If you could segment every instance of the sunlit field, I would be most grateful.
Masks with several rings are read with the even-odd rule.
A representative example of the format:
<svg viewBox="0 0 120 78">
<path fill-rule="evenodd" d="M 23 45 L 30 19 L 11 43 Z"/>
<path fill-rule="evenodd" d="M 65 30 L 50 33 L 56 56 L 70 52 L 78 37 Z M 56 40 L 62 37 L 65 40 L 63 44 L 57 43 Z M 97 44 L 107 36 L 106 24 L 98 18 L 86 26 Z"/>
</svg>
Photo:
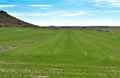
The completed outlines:
<svg viewBox="0 0 120 78">
<path fill-rule="evenodd" d="M 67 29 L 63 29 L 59 30 L 47 28 L 33 28 L 13 27 L 1 27 L 0 30 L 0 78 L 119 78 L 120 76 L 120 29 L 109 29 L 109 31 L 88 30 L 82 29 L 84 30 Z"/>
</svg>

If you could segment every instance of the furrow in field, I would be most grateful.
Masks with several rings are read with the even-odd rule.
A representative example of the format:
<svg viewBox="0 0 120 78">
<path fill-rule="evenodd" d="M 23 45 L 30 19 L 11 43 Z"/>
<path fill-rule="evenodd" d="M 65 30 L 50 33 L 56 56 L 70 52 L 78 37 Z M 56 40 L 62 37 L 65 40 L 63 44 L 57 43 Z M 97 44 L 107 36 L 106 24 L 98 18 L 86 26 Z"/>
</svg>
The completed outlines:
<svg viewBox="0 0 120 78">
<path fill-rule="evenodd" d="M 108 38 L 104 37 L 102 39 L 101 36 L 99 38 L 99 35 L 97 36 L 88 32 L 83 31 L 81 32 L 79 32 L 78 36 L 80 36 L 83 34 L 85 33 L 87 35 L 83 35 L 85 38 L 88 38 L 91 40 L 87 43 L 92 43 L 89 45 L 92 45 L 90 46 L 92 50 L 96 50 L 94 49 L 98 50 L 95 52 L 102 53 L 103 53 L 102 56 L 108 57 L 110 59 L 114 59 L 112 58 L 116 59 L 114 58 L 119 59 L 119 55 L 118 57 L 119 51 L 120 51 L 118 46 L 116 47 L 105 40 L 108 40 Z M 112 43 L 112 41 L 115 42 L 115 40 L 111 40 Z M 94 47 L 93 48 L 91 47 L 93 45 Z M 103 35 L 105 35 L 104 33 Z M 111 35 L 110 37 L 112 37 Z M 77 33 L 77 32 L 76 31 L 76 33 Z M 107 34 L 107 36 L 108 36 L 108 35 Z M 104 38 L 104 41 L 103 39 Z M 87 39 L 85 39 L 85 40 L 86 40 Z M 109 39 L 109 40 L 110 40 L 111 39 Z M 81 35 L 80 34 L 81 33 Z"/>
</svg>

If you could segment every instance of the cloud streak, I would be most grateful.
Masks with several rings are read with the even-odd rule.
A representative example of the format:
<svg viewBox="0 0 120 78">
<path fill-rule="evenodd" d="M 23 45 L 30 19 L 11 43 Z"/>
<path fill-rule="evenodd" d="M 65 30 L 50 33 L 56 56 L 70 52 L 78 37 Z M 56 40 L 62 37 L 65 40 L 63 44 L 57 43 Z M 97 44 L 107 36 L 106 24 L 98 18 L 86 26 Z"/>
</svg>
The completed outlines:
<svg viewBox="0 0 120 78">
<path fill-rule="evenodd" d="M 93 5 L 97 7 L 104 7 L 109 5 L 111 8 L 111 6 L 114 7 L 120 7 L 120 0 L 66 0 L 67 3 L 70 4 L 83 5 L 87 3 L 94 3 L 90 5 Z"/>
<path fill-rule="evenodd" d="M 83 15 L 87 13 L 88 12 L 82 11 L 81 12 L 71 13 L 67 13 L 60 15 L 63 17 L 73 17 Z"/>
<path fill-rule="evenodd" d="M 95 13 L 100 12 L 95 10 L 94 12 L 93 10 L 89 11 L 84 10 L 82 11 L 71 12 L 63 10 L 59 10 L 57 11 L 51 12 L 49 12 L 45 13 L 47 12 L 43 13 L 38 13 L 40 12 L 32 13 L 11 13 L 13 12 L 9 13 L 14 16 L 32 16 L 36 17 L 37 16 L 41 17 L 42 16 L 47 17 L 45 16 L 49 17 L 54 18 L 59 18 L 70 17 L 74 17 L 84 15 L 90 13 Z"/>
<path fill-rule="evenodd" d="M 20 13 L 16 13 L 10 12 L 12 13 L 8 13 L 11 15 L 16 16 L 49 16 L 49 14 L 47 13 L 41 14 L 43 13 L 32 13 L 34 14 L 26 13 L 27 14 Z"/>
<path fill-rule="evenodd" d="M 115 11 L 111 11 L 114 13 L 120 13 L 120 10 L 113 10 Z"/>
<path fill-rule="evenodd" d="M 16 5 L 0 5 L 0 8 L 9 8 L 16 7 Z"/>
<path fill-rule="evenodd" d="M 111 5 L 113 7 L 120 7 L 120 0 L 91 0 L 93 1 L 87 0 L 91 2 L 97 3 L 97 5 L 100 5 L 101 3 L 101 7 L 103 5 Z"/>
<path fill-rule="evenodd" d="M 42 4 L 40 5 L 29 5 L 27 6 L 34 7 L 52 7 L 52 5 L 47 5 L 43 4 L 45 5 Z"/>
</svg>

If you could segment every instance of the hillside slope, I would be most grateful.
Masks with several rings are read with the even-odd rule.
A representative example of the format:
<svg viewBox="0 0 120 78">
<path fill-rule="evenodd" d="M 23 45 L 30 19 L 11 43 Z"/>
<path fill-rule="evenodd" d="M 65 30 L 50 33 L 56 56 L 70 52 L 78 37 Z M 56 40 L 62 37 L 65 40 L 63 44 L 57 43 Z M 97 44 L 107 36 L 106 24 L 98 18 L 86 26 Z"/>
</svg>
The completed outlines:
<svg viewBox="0 0 120 78">
<path fill-rule="evenodd" d="M 17 19 L 17 18 L 10 15 L 6 12 L 2 10 L 0 12 L 0 27 L 9 26 L 13 26 L 26 27 L 32 27 L 30 26 L 34 27 L 37 26 L 23 21 L 19 19 Z"/>
</svg>

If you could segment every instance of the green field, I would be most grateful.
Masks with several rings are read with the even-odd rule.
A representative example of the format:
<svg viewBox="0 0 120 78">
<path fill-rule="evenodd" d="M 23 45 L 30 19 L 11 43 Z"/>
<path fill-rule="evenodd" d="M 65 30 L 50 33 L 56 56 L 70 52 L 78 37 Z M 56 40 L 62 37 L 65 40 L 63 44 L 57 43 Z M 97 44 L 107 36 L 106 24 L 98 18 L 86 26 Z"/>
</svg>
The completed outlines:
<svg viewBox="0 0 120 78">
<path fill-rule="evenodd" d="M 0 30 L 0 78 L 119 78 L 120 76 L 120 31 L 118 30 L 112 30 L 109 32 L 104 31 L 88 30 L 71 30 L 65 29 L 67 30 L 60 30 L 39 28 L 33 28 L 5 27 L 1 27 Z"/>
</svg>

